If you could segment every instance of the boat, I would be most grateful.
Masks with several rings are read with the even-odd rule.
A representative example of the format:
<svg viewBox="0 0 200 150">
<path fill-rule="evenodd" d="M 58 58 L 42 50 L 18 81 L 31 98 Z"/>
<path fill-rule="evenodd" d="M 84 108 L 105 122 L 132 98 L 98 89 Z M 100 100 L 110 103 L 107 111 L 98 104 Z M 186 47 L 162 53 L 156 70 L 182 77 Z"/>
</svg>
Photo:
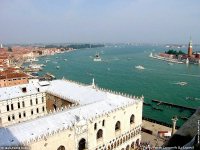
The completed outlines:
<svg viewBox="0 0 200 150">
<path fill-rule="evenodd" d="M 93 61 L 101 61 L 101 57 L 100 57 L 99 53 L 96 53 L 95 57 L 94 57 Z"/>
<path fill-rule="evenodd" d="M 45 74 L 44 77 L 45 80 L 52 80 L 57 78 L 52 74 L 48 72 L 48 73 Z"/>
<path fill-rule="evenodd" d="M 67 59 L 64 59 L 64 61 L 67 61 Z"/>
<path fill-rule="evenodd" d="M 186 64 L 189 64 L 189 59 L 187 57 L 186 61 Z"/>
<path fill-rule="evenodd" d="M 149 57 L 153 57 L 153 55 L 154 54 L 150 53 Z"/>
<path fill-rule="evenodd" d="M 30 63 L 29 68 L 33 69 L 37 69 L 41 70 L 42 68 L 43 67 L 39 64 L 31 64 Z"/>
<path fill-rule="evenodd" d="M 141 70 L 145 69 L 143 66 L 139 65 L 137 66 L 135 66 L 135 68 Z"/>
<path fill-rule="evenodd" d="M 186 101 L 187 100 L 199 101 L 200 99 L 200 98 L 190 97 L 186 97 Z"/>
<path fill-rule="evenodd" d="M 181 86 L 183 86 L 187 85 L 187 82 L 176 82 L 178 83 L 174 83 L 179 85 Z"/>
<path fill-rule="evenodd" d="M 25 61 L 28 62 L 32 62 L 39 61 L 37 58 L 33 57 L 34 58 L 29 58 Z"/>
<path fill-rule="evenodd" d="M 57 66 L 56 65 L 56 69 L 59 69 L 61 67 Z"/>
</svg>

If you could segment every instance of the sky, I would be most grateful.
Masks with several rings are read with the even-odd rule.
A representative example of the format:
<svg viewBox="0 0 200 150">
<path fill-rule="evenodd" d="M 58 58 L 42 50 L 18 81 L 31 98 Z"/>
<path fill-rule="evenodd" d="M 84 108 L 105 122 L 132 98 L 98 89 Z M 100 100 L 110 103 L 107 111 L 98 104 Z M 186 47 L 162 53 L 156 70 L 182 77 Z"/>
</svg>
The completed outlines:
<svg viewBox="0 0 200 150">
<path fill-rule="evenodd" d="M 81 43 L 151 43 L 178 43 L 182 44 L 187 43 L 192 35 L 193 43 L 200 44 L 200 0 L 0 0 L 0 43 Z"/>
</svg>

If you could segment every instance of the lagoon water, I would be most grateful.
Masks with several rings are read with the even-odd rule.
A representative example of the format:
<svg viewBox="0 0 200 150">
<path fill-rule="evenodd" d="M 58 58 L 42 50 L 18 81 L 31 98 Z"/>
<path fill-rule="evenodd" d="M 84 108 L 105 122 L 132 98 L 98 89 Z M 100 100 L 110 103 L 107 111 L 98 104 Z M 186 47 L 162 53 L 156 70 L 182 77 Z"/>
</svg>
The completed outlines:
<svg viewBox="0 0 200 150">
<path fill-rule="evenodd" d="M 115 46 L 111 46 L 100 48 L 96 48 L 76 50 L 68 53 L 59 54 L 52 56 L 41 57 L 39 61 L 47 66 L 38 74 L 42 75 L 49 71 L 59 79 L 64 78 L 88 84 L 91 84 L 93 78 L 95 79 L 95 83 L 100 87 L 137 96 L 144 96 L 144 101 L 151 104 L 151 106 L 144 106 L 143 112 L 143 116 L 149 118 L 166 123 L 171 124 L 171 118 L 176 115 L 179 119 L 176 125 L 180 126 L 185 122 L 184 118 L 190 117 L 193 112 L 183 109 L 179 109 L 162 105 L 157 105 L 150 100 L 155 99 L 173 103 L 180 105 L 196 108 L 200 105 L 200 66 L 198 65 L 175 64 L 171 65 L 164 61 L 153 59 L 149 57 L 150 52 L 157 52 L 166 50 L 165 46 L 139 45 L 140 46 L 132 45 L 119 45 Z M 99 52 L 102 59 L 102 62 L 94 62 L 93 58 L 97 52 Z M 139 70 L 134 67 L 140 64 L 146 68 L 143 70 Z M 178 82 L 187 82 L 187 85 L 183 86 L 176 84 Z M 187 99 L 187 97 L 191 97 L 194 99 Z M 154 109 L 155 107 L 161 109 L 159 110 Z M 46 62 L 47 58 L 51 61 Z M 61 67 L 58 69 L 55 67 L 57 66 Z"/>
</svg>

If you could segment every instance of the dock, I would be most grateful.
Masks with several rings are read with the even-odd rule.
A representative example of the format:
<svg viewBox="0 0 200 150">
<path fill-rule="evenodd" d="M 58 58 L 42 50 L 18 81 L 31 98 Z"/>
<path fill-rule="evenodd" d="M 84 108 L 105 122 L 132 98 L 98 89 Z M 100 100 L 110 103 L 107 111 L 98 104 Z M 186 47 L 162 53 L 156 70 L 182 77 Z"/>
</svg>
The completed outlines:
<svg viewBox="0 0 200 150">
<path fill-rule="evenodd" d="M 197 109 L 194 108 L 185 106 L 179 105 L 172 103 L 162 101 L 153 99 L 152 102 L 158 103 L 156 104 L 158 105 L 162 105 L 162 104 L 174 107 L 179 108 L 181 108 L 190 110 L 194 111 Z"/>
</svg>

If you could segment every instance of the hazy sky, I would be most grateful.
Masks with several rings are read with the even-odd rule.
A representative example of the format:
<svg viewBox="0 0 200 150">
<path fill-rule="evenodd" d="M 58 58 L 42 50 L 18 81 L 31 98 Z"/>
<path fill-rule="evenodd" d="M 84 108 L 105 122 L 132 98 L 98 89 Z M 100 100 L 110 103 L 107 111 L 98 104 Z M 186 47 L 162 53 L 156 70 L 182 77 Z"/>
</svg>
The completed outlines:
<svg viewBox="0 0 200 150">
<path fill-rule="evenodd" d="M 0 0 L 0 42 L 5 43 L 16 43 L 55 42 L 125 42 L 170 43 L 188 43 L 191 34 L 194 43 L 200 43 L 200 0 Z"/>
</svg>

